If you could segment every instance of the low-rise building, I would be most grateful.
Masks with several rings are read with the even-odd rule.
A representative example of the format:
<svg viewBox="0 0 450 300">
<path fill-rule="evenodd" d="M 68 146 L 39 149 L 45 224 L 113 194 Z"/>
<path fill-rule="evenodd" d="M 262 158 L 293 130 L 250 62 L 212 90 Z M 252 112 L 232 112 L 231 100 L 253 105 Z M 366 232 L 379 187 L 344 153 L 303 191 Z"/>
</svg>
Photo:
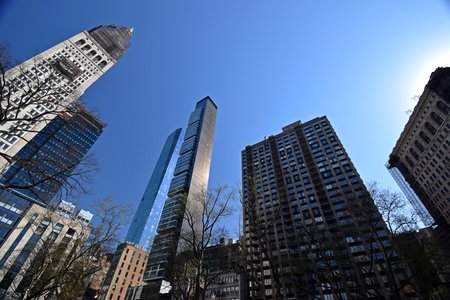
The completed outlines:
<svg viewBox="0 0 450 300">
<path fill-rule="evenodd" d="M 232 239 L 229 239 L 227 244 L 222 237 L 219 244 L 206 249 L 203 263 L 207 266 L 208 272 L 205 272 L 209 275 L 204 280 L 206 291 L 206 299 L 221 299 L 234 300 L 243 299 L 240 295 L 242 290 L 241 286 L 246 286 L 241 284 L 244 276 L 239 271 L 239 244 Z"/>
<path fill-rule="evenodd" d="M 143 274 L 147 265 L 148 253 L 141 247 L 126 241 L 118 246 L 112 259 L 110 268 L 107 274 L 101 290 L 99 299 L 112 300 L 124 300 L 129 286 L 138 286 L 143 284 Z"/>
<path fill-rule="evenodd" d="M 0 295 L 1 299 L 18 298 L 30 288 L 30 282 L 36 283 L 47 274 L 48 270 L 57 268 L 73 251 L 75 247 L 79 247 L 88 236 L 91 230 L 89 223 L 93 215 L 86 211 L 75 211 L 75 206 L 68 202 L 62 201 L 55 210 L 36 204 L 32 204 L 15 226 L 0 248 Z"/>
</svg>

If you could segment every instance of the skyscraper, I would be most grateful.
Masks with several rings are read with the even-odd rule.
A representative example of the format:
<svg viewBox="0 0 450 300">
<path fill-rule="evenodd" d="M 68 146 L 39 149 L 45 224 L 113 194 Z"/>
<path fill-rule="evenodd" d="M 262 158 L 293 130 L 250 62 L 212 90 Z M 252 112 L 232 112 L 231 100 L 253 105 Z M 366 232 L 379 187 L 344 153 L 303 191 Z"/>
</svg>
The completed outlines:
<svg viewBox="0 0 450 300">
<path fill-rule="evenodd" d="M 434 222 L 433 218 L 430 214 L 417 195 L 406 180 L 403 175 L 398 168 L 391 166 L 387 163 L 387 168 L 391 175 L 399 186 L 414 209 L 422 222 L 427 226 L 431 226 Z"/>
<path fill-rule="evenodd" d="M 385 254 L 392 251 L 386 227 L 359 175 L 327 118 L 319 117 L 304 123 L 299 121 L 283 127 L 282 131 L 242 150 L 242 163 L 245 255 L 249 282 L 249 296 L 253 299 L 348 299 L 389 298 L 389 289 L 396 279 L 392 272 L 387 271 Z M 390 271 L 398 272 L 394 267 Z"/>
<path fill-rule="evenodd" d="M 129 229 L 125 240 L 144 247 L 144 251 L 149 251 L 153 242 L 162 211 L 164 203 L 167 197 L 169 186 L 172 179 L 175 168 L 179 155 L 183 139 L 182 128 L 176 130 L 168 136 L 164 146 L 139 205 Z"/>
<path fill-rule="evenodd" d="M 88 87 L 113 66 L 124 53 L 128 47 L 132 29 L 114 26 L 100 26 L 91 30 L 82 32 L 20 64 L 6 72 L 4 81 L 1 86 L 4 92 L 1 99 L 3 109 L 2 116 L 6 116 L 7 121 L 0 124 L 0 166 L 1 171 L 9 166 L 8 158 L 12 158 L 29 141 L 52 119 L 60 112 L 71 110 L 71 106 L 75 103 Z"/>
<path fill-rule="evenodd" d="M 175 167 L 174 176 L 171 182 L 160 220 L 158 226 L 157 233 L 150 253 L 146 271 L 144 275 L 144 280 L 158 283 L 165 279 L 167 280 L 170 274 L 174 256 L 177 250 L 180 233 L 183 227 L 183 212 L 187 209 L 192 212 L 196 212 L 197 206 L 196 197 L 207 189 L 208 183 L 211 159 L 217 107 L 210 97 L 206 97 L 196 103 L 195 110 L 191 113 L 178 160 Z"/>
<path fill-rule="evenodd" d="M 66 113 L 58 115 L 53 119 L 20 150 L 14 157 L 15 162 L 0 176 L 0 185 L 8 187 L 0 190 L 0 213 L 2 217 L 0 221 L 0 247 L 11 230 L 20 220 L 29 207 L 34 203 L 45 207 L 60 191 L 75 168 L 84 168 L 79 163 L 102 133 L 105 125 L 96 117 L 85 110 L 81 110 L 77 113 L 73 114 Z"/>
<path fill-rule="evenodd" d="M 438 68 L 432 73 L 419 100 L 390 156 L 388 168 L 396 168 L 421 201 L 438 224 L 450 225 L 450 67 Z M 413 199 L 413 206 L 417 207 L 419 203 L 415 204 Z"/>
</svg>

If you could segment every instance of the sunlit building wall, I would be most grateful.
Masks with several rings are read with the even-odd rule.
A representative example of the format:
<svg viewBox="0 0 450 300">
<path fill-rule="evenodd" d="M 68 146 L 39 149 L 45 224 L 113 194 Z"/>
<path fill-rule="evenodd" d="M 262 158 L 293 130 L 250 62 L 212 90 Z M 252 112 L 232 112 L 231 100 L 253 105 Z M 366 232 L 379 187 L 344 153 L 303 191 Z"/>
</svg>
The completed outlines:
<svg viewBox="0 0 450 300">
<path fill-rule="evenodd" d="M 143 284 L 143 274 L 147 264 L 148 254 L 142 247 L 126 242 L 119 245 L 118 246 L 111 261 L 110 267 L 107 273 L 101 289 L 99 299 L 104 300 L 117 300 L 124 299 L 129 286 L 138 286 Z"/>
<path fill-rule="evenodd" d="M 182 130 L 181 127 L 168 136 L 164 146 L 139 205 L 129 229 L 125 240 L 134 244 L 143 246 L 145 251 L 149 251 L 154 239 L 165 201 L 167 197 L 170 183 L 172 179 L 180 151 L 183 140 Z"/>
<path fill-rule="evenodd" d="M 183 226 L 183 213 L 184 209 L 188 209 L 192 212 L 198 210 L 196 198 L 203 192 L 207 190 L 211 160 L 217 107 L 211 98 L 207 97 L 197 102 L 195 110 L 191 113 L 178 160 L 175 168 L 174 175 L 169 188 L 168 197 L 165 202 L 160 221 L 158 225 L 157 233 L 150 253 L 147 268 L 144 276 L 144 280 L 150 282 L 160 282 L 165 279 L 168 279 L 173 261 L 178 245 L 179 236 Z"/>
<path fill-rule="evenodd" d="M 5 77 L 7 83 L 12 85 L 11 106 L 15 104 L 27 88 L 46 82 L 40 90 L 45 91 L 45 101 L 28 105 L 19 112 L 22 119 L 32 119 L 36 116 L 48 112 L 64 111 L 67 106 L 77 101 L 82 94 L 120 59 L 129 46 L 132 29 L 114 26 L 99 26 L 88 31 L 84 31 L 68 39 L 16 66 L 6 72 Z M 0 135 L 0 152 L 12 157 L 46 125 L 57 114 L 51 113 L 45 115 L 44 120 L 37 122 L 13 121 L 0 124 L 0 130 L 7 131 Z M 8 162 L 0 155 L 0 171 L 8 166 Z M 10 135 L 6 132 L 13 128 L 18 128 L 18 133 Z M 41 91 L 36 97 L 42 97 Z"/>
<path fill-rule="evenodd" d="M 62 201 L 55 209 L 49 209 L 35 203 L 31 204 L 24 215 L 20 219 L 17 225 L 0 248 L 0 296 L 10 299 L 20 298 L 22 294 L 29 285 L 29 280 L 38 280 L 38 271 L 34 271 L 34 268 L 39 267 L 42 259 L 57 248 L 60 250 L 66 249 L 68 254 L 73 247 L 79 247 L 79 242 L 88 237 L 91 229 L 89 225 L 93 216 L 92 214 L 86 211 L 77 211 L 71 203 Z M 67 211 L 67 207 L 72 207 L 71 211 Z M 52 259 L 58 259 L 57 255 Z M 31 278 L 27 274 L 33 274 Z"/>
</svg>

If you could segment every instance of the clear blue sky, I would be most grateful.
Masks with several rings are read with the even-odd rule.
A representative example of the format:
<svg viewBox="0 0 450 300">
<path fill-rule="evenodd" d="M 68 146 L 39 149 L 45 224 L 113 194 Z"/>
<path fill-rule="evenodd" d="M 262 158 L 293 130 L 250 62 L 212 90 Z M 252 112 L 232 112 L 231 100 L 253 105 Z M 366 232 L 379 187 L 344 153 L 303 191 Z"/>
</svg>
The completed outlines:
<svg viewBox="0 0 450 300">
<path fill-rule="evenodd" d="M 87 103 L 98 108 L 101 116 L 108 126 L 93 148 L 101 168 L 90 188 L 92 193 L 81 201 L 86 208 L 92 199 L 113 194 L 117 200 L 129 203 L 133 213 L 138 204 L 167 135 L 178 127 L 184 127 L 196 101 L 207 95 L 211 96 L 219 107 L 211 170 L 210 187 L 226 183 L 232 185 L 240 181 L 240 151 L 247 145 L 260 141 L 263 137 L 280 132 L 282 126 L 297 120 L 307 120 L 327 114 L 364 181 L 377 180 L 383 185 L 398 190 L 384 165 L 407 119 L 406 111 L 415 107 L 413 97 L 421 94 L 430 74 L 436 67 L 450 64 L 450 5 L 448 1 L 398 0 L 354 1 L 255 1 L 60 1 L 0 1 L 0 39 L 11 44 L 12 54 L 20 60 L 24 60 L 82 31 L 104 24 L 117 24 L 136 28 L 131 41 L 132 46 L 118 64 L 89 89 L 83 97 Z"/>
</svg>

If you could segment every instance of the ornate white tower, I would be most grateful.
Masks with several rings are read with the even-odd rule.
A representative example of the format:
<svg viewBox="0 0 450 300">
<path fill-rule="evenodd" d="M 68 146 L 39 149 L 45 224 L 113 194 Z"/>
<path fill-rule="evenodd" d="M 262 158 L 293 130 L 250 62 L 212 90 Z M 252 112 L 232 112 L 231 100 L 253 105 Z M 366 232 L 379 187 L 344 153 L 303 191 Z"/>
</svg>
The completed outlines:
<svg viewBox="0 0 450 300">
<path fill-rule="evenodd" d="M 0 123 L 0 171 L 8 165 L 8 158 L 13 158 L 16 153 L 42 129 L 54 117 L 67 109 L 76 102 L 86 89 L 115 64 L 125 52 L 129 46 L 129 40 L 133 30 L 129 28 L 109 25 L 97 27 L 88 31 L 84 31 L 41 53 L 7 71 L 1 83 L 2 87 L 1 109 L 0 113 L 11 117 Z"/>
</svg>

